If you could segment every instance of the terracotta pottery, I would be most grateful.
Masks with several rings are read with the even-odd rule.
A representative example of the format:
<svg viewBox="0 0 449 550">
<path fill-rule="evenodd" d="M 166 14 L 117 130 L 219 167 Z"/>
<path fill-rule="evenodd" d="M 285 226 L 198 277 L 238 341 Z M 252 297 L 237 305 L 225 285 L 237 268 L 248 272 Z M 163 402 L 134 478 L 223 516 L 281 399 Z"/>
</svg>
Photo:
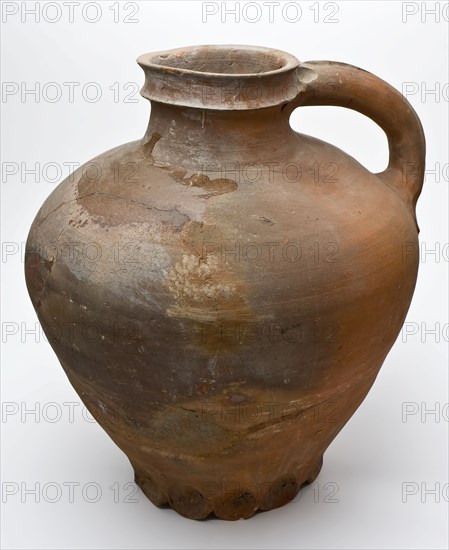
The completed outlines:
<svg viewBox="0 0 449 550">
<path fill-rule="evenodd" d="M 143 139 L 113 148 L 77 170 L 54 190 L 37 214 L 29 234 L 26 258 L 26 282 L 38 318 L 73 387 L 96 419 L 131 461 L 138 485 L 155 505 L 168 505 L 187 518 L 201 519 L 212 513 L 230 521 L 284 505 L 319 474 L 324 451 L 364 399 L 401 328 L 414 291 L 418 265 L 416 203 L 423 181 L 425 144 L 418 116 L 399 92 L 374 75 L 348 64 L 326 61 L 301 62 L 283 51 L 251 46 L 198 46 L 142 55 L 138 60 L 147 77 L 141 94 L 151 101 L 151 119 Z M 387 133 L 390 155 L 388 169 L 375 175 L 337 147 L 292 130 L 288 120 L 294 108 L 312 105 L 346 106 L 371 118 Z"/>
</svg>

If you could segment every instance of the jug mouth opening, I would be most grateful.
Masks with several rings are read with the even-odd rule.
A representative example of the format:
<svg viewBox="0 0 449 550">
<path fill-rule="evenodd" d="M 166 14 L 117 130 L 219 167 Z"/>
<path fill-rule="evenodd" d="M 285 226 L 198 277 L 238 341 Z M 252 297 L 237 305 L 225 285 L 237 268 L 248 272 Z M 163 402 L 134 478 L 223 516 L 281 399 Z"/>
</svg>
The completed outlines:
<svg viewBox="0 0 449 550">
<path fill-rule="evenodd" d="M 138 62 L 142 67 L 149 66 L 170 72 L 174 70 L 181 73 L 216 75 L 222 77 L 254 76 L 279 73 L 296 67 L 299 62 L 294 56 L 279 50 L 255 46 L 223 45 L 205 45 L 180 48 L 143 55 L 138 58 Z"/>
<path fill-rule="evenodd" d="M 300 63 L 296 57 L 280 50 L 264 47 L 245 45 L 204 45 L 185 47 L 143 54 L 136 60 L 145 72 L 145 82 L 141 92 L 142 96 L 152 101 L 195 108 L 222 110 L 239 110 L 258 109 L 277 105 L 290 101 L 298 92 L 298 79 L 296 73 Z"/>
</svg>

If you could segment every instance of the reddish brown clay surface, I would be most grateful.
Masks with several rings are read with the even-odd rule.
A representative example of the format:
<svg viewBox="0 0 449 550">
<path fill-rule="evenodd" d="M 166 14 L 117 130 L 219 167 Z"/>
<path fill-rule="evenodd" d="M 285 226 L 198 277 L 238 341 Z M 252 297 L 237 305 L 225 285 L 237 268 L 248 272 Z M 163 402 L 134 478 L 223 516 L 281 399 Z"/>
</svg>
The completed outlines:
<svg viewBox="0 0 449 550">
<path fill-rule="evenodd" d="M 212 513 L 225 520 L 248 518 L 257 511 L 279 507 L 291 500 L 303 485 L 318 476 L 324 451 L 364 399 L 400 330 L 414 292 L 418 263 L 415 205 L 421 189 L 424 166 L 424 137 L 418 118 L 406 100 L 384 81 L 356 67 L 327 61 L 299 63 L 295 57 L 276 50 L 243 46 L 202 46 L 143 55 L 138 60 L 147 78 L 141 94 L 151 100 L 151 118 L 144 138 L 106 152 L 79 169 L 57 187 L 39 210 L 28 237 L 25 278 L 36 313 L 69 379 L 89 410 L 131 461 L 137 483 L 156 505 L 168 504 L 185 517 L 201 519 Z M 337 105 L 354 109 L 374 119 L 387 133 L 390 155 L 388 170 L 374 175 L 337 147 L 291 130 L 288 119 L 294 108 L 308 105 Z"/>
</svg>

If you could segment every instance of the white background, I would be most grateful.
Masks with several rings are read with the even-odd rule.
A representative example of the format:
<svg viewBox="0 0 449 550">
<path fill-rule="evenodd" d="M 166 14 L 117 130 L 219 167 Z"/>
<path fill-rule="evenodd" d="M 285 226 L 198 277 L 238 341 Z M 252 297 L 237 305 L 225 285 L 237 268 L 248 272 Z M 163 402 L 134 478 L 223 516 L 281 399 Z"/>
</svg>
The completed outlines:
<svg viewBox="0 0 449 550">
<path fill-rule="evenodd" d="M 294 6 L 283 12 L 283 3 L 273 6 L 273 19 L 261 1 L 258 22 L 255 2 L 227 2 L 228 9 L 236 7 L 241 19 L 225 12 L 222 3 L 209 2 L 207 10 L 218 12 L 206 18 L 202 2 L 99 2 L 101 13 L 98 22 L 94 7 L 82 14 L 83 1 L 75 8 L 73 22 L 69 21 L 69 9 L 63 6 L 60 21 L 49 1 L 37 6 L 41 21 L 24 12 L 23 3 L 3 2 L 1 55 L 3 87 L 2 94 L 2 348 L 2 549 L 280 548 L 437 549 L 448 546 L 447 531 L 447 327 L 448 85 L 448 2 L 301 2 L 302 14 L 298 21 Z M 149 103 L 133 91 L 143 83 L 143 73 L 134 61 L 141 53 L 189 45 L 218 43 L 269 46 L 290 52 L 301 60 L 326 59 L 342 61 L 368 69 L 404 92 L 423 121 L 428 146 L 426 183 L 418 206 L 422 257 L 417 287 L 404 329 L 388 357 L 369 396 L 325 454 L 324 466 L 315 484 L 288 506 L 238 522 L 186 520 L 171 510 L 155 508 L 140 492 L 127 499 L 133 490 L 131 464 L 96 423 L 89 422 L 44 335 L 32 333 L 37 320 L 26 291 L 20 249 L 39 206 L 68 171 L 67 162 L 83 163 L 113 146 L 142 137 L 148 120 Z M 292 116 L 292 127 L 336 144 L 375 172 L 384 168 L 387 161 L 386 139 L 381 130 L 363 116 L 343 109 L 325 107 L 297 110 Z M 103 94 L 97 102 L 87 100 L 82 91 L 95 97 L 92 81 Z M 20 93 L 39 84 L 38 97 Z M 75 82 L 73 102 L 64 83 Z M 38 162 L 38 175 L 26 174 Z M 39 497 L 25 492 L 36 485 Z M 66 403 L 75 403 L 72 419 Z M 71 496 L 67 482 L 77 483 Z M 52 102 L 60 86 L 60 100 Z M 126 15 L 137 22 L 123 22 Z M 37 3 L 26 2 L 28 10 Z M 436 7 L 436 15 L 426 11 Z"/>
</svg>

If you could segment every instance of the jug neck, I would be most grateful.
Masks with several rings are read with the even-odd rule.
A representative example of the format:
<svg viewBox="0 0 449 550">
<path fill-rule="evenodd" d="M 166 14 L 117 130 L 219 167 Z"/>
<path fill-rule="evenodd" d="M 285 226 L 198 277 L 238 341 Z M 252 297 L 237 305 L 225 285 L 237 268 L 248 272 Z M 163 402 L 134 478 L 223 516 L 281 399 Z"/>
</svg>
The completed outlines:
<svg viewBox="0 0 449 550">
<path fill-rule="evenodd" d="M 150 119 L 147 130 L 141 144 L 155 166 L 179 168 L 200 173 L 213 172 L 221 172 L 234 169 L 238 170 L 263 162 L 267 164 L 279 163 L 282 156 L 291 157 L 297 144 L 297 136 L 290 127 L 288 114 L 282 112 L 282 106 L 278 106 L 255 110 L 233 111 L 202 109 L 159 103 L 152 100 Z"/>
</svg>

